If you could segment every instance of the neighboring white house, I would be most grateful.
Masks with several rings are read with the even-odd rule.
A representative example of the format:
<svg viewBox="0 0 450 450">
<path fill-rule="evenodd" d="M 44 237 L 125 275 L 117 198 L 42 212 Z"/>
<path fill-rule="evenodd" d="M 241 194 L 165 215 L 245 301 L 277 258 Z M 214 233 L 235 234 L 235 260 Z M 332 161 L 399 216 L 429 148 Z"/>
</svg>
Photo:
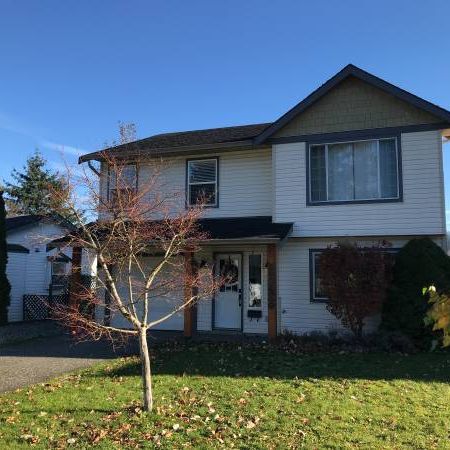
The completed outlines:
<svg viewBox="0 0 450 450">
<path fill-rule="evenodd" d="M 199 192 L 207 192 L 211 201 L 201 225 L 210 232 L 211 238 L 201 257 L 220 268 L 233 268 L 237 276 L 213 298 L 197 305 L 194 332 L 222 330 L 247 333 L 272 334 L 287 331 L 298 333 L 341 328 L 340 323 L 328 312 L 317 275 L 318 253 L 344 237 L 369 245 L 382 239 L 389 240 L 396 249 L 415 236 L 428 236 L 444 247 L 446 243 L 443 172 L 442 138 L 450 135 L 450 112 L 388 83 L 350 64 L 277 120 L 270 123 L 156 135 L 136 142 L 140 157 L 162 158 L 170 163 L 163 176 L 170 189 L 184 191 L 186 206 L 195 203 Z M 129 161 L 129 170 L 139 184 L 144 182 L 150 170 L 145 161 L 135 165 L 136 154 L 126 152 L 128 147 L 119 146 L 107 150 Z M 105 197 L 114 186 L 101 152 L 81 156 L 80 162 L 96 160 L 102 163 L 100 190 Z M 185 324 L 181 314 L 160 328 L 182 330 Z M 154 319 L 172 306 L 162 300 L 153 311 Z"/>
<path fill-rule="evenodd" d="M 37 215 L 25 215 L 6 219 L 8 261 L 7 268 L 7 274 L 11 287 L 10 305 L 8 311 L 8 322 L 23 321 L 23 295 L 31 295 L 48 296 L 52 284 L 52 293 L 58 293 L 64 290 L 71 267 L 71 248 L 64 249 L 60 252 L 56 249 L 47 247 L 51 241 L 66 235 L 72 229 L 69 223 L 57 218 Z M 89 261 L 84 251 L 82 273 L 91 275 L 95 273 L 94 261 Z"/>
</svg>

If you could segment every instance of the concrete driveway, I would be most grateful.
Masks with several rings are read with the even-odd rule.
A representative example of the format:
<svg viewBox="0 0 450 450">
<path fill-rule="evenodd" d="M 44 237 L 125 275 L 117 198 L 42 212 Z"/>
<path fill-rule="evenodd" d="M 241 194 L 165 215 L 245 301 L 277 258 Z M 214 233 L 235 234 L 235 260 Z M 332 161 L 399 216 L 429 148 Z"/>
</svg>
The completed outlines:
<svg viewBox="0 0 450 450">
<path fill-rule="evenodd" d="M 21 343 L 0 346 L 0 393 L 44 381 L 55 376 L 81 368 L 87 367 L 93 364 L 125 354 L 125 350 L 115 353 L 108 343 L 98 342 L 73 343 L 68 336 L 61 335 L 37 338 Z"/>
</svg>

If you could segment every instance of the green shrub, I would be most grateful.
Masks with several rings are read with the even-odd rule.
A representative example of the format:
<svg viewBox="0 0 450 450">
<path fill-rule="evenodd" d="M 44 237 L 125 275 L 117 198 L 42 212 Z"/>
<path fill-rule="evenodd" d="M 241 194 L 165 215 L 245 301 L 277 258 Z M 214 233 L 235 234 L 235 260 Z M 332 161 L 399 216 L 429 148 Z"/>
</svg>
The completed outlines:
<svg viewBox="0 0 450 450">
<path fill-rule="evenodd" d="M 420 342 L 426 343 L 432 338 L 432 328 L 424 324 L 424 317 L 429 306 L 422 292 L 423 288 L 433 284 L 441 292 L 450 291 L 450 259 L 440 247 L 427 237 L 409 241 L 398 253 L 395 260 L 392 283 L 388 291 L 387 299 L 383 307 L 382 318 L 382 329 L 400 332 Z"/>
</svg>

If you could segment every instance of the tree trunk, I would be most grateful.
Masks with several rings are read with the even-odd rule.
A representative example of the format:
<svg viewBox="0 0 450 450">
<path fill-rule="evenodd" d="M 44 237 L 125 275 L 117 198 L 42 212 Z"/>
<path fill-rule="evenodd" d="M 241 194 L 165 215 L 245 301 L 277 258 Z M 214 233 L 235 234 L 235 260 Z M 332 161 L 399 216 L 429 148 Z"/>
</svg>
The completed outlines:
<svg viewBox="0 0 450 450">
<path fill-rule="evenodd" d="M 140 350 L 140 355 L 142 367 L 142 376 L 143 398 L 143 409 L 146 411 L 152 411 L 153 405 L 152 383 L 151 374 L 151 365 L 149 352 L 147 342 L 147 329 L 140 330 L 139 338 Z"/>
</svg>

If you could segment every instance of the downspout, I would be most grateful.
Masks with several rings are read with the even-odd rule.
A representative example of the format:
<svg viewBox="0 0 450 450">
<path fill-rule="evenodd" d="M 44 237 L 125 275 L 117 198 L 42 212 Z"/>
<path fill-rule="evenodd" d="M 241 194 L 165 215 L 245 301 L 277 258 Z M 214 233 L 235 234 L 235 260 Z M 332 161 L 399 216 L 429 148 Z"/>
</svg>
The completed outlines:
<svg viewBox="0 0 450 450">
<path fill-rule="evenodd" d="M 100 179 L 100 172 L 98 172 L 96 168 L 92 165 L 91 160 L 88 161 L 88 166 L 93 173 L 95 173 Z"/>
</svg>

